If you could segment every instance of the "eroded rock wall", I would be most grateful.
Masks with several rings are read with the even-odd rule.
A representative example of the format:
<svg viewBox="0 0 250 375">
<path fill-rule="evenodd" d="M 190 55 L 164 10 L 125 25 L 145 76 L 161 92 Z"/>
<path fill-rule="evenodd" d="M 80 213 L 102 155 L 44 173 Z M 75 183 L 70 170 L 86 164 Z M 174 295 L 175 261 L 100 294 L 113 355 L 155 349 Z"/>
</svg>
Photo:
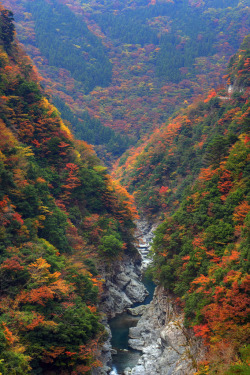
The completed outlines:
<svg viewBox="0 0 250 375">
<path fill-rule="evenodd" d="M 137 302 L 143 302 L 148 293 L 145 287 L 141 281 L 141 272 L 140 268 L 141 260 L 138 254 L 133 260 L 128 256 L 121 261 L 117 261 L 110 269 L 103 270 L 102 275 L 105 281 L 103 285 L 103 291 L 100 303 L 100 309 L 106 314 L 108 319 L 112 318 L 121 313 Z"/>
<path fill-rule="evenodd" d="M 196 371 L 196 363 L 198 359 L 202 357 L 203 353 L 201 341 L 195 337 L 191 331 L 186 329 L 183 324 L 183 313 L 177 308 L 173 298 L 167 294 L 162 287 L 157 287 L 155 293 L 153 301 L 146 307 L 144 312 L 136 327 L 130 328 L 130 338 L 129 343 L 131 347 L 142 351 L 142 355 L 136 367 L 131 370 L 127 370 L 125 374 L 132 375 L 193 375 Z"/>
<path fill-rule="evenodd" d="M 145 287 L 141 281 L 141 258 L 139 254 L 135 254 L 133 257 L 129 256 L 124 256 L 123 260 L 116 260 L 110 267 L 106 265 L 103 269 L 99 270 L 104 280 L 103 287 L 103 291 L 100 302 L 100 310 L 105 314 L 102 323 L 105 325 L 108 337 L 101 349 L 98 358 L 103 364 L 103 368 L 93 369 L 92 371 L 92 375 L 105 375 L 109 373 L 111 369 L 109 366 L 111 362 L 112 347 L 110 342 L 111 340 L 111 333 L 108 324 L 108 320 L 123 312 L 129 307 L 130 307 L 137 302 L 143 302 L 148 293 Z"/>
</svg>

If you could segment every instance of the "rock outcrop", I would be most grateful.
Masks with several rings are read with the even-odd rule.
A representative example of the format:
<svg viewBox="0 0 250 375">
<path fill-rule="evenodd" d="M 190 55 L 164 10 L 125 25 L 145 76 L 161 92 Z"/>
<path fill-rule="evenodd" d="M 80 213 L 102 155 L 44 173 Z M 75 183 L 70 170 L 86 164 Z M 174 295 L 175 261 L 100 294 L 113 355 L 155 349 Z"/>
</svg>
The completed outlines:
<svg viewBox="0 0 250 375">
<path fill-rule="evenodd" d="M 147 305 L 139 305 L 139 306 L 132 308 L 128 308 L 127 310 L 128 314 L 135 316 L 140 316 L 144 313 L 147 308 Z"/>
<path fill-rule="evenodd" d="M 145 287 L 141 281 L 141 258 L 139 254 L 135 254 L 132 258 L 128 256 L 119 261 L 118 260 L 113 263 L 111 267 L 106 267 L 100 270 L 99 271 L 104 280 L 103 287 L 103 291 L 100 302 L 100 310 L 106 315 L 102 322 L 106 328 L 108 338 L 102 347 L 98 358 L 103 364 L 103 368 L 92 369 L 92 375 L 105 375 L 109 373 L 111 369 L 109 365 L 112 359 L 111 333 L 108 323 L 108 320 L 121 313 L 137 302 L 143 302 L 148 293 Z"/>
<path fill-rule="evenodd" d="M 103 287 L 103 291 L 100 303 L 101 310 L 107 315 L 108 319 L 112 318 L 121 313 L 137 302 L 143 302 L 148 293 L 145 287 L 141 281 L 140 258 L 138 257 L 136 261 L 128 257 L 125 257 L 122 262 L 117 262 L 108 270 L 102 272 L 102 275 L 105 280 Z"/>
<path fill-rule="evenodd" d="M 152 261 L 149 256 L 152 241 L 154 236 L 154 232 L 159 224 L 155 224 L 157 223 L 152 224 L 145 220 L 138 220 L 137 223 L 137 230 L 135 234 L 138 242 L 137 246 L 136 246 L 138 251 L 141 256 L 142 260 L 141 266 L 141 270 L 145 270 L 150 264 Z"/>
<path fill-rule="evenodd" d="M 129 345 L 133 348 L 142 351 L 142 355 L 136 367 L 131 370 L 126 370 L 127 375 L 191 375 L 195 373 L 196 369 L 196 360 L 202 357 L 202 346 L 200 341 L 189 331 L 183 326 L 183 314 L 176 306 L 173 298 L 166 293 L 162 287 L 157 287 L 155 293 L 153 301 L 147 306 L 143 314 L 136 327 L 130 328 L 130 335 Z"/>
</svg>

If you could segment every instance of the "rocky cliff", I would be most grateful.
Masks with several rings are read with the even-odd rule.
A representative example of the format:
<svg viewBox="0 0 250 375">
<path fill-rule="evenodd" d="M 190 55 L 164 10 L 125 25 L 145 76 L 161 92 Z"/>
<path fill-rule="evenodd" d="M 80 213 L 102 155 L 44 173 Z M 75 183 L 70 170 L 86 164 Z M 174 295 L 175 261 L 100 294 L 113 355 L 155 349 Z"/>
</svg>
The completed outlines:
<svg viewBox="0 0 250 375">
<path fill-rule="evenodd" d="M 119 261 L 115 261 L 112 267 L 105 267 L 100 271 L 104 279 L 103 290 L 100 302 L 100 308 L 104 315 L 103 323 L 106 327 L 108 338 L 101 350 L 99 358 L 103 364 L 103 368 L 100 368 L 92 370 L 92 375 L 106 375 L 112 369 L 108 366 L 111 363 L 112 347 L 110 343 L 111 337 L 111 333 L 108 324 L 108 320 L 114 317 L 118 314 L 120 314 L 135 303 L 138 302 L 143 302 L 148 293 L 145 287 L 141 281 L 141 258 L 139 254 L 135 254 L 132 258 L 128 256 Z"/>
<path fill-rule="evenodd" d="M 157 287 L 155 292 L 153 301 L 146 307 L 143 314 L 136 327 L 130 328 L 130 338 L 129 343 L 132 348 L 142 351 L 142 355 L 136 367 L 131 370 L 127 369 L 125 372 L 126 375 L 150 375 L 154 374 L 165 375 L 190 375 L 195 373 L 197 360 L 201 358 L 203 354 L 202 343 L 192 333 L 183 326 L 183 315 L 180 309 L 176 305 L 173 298 L 161 287 Z"/>
<path fill-rule="evenodd" d="M 135 259 L 132 259 L 128 256 L 112 265 L 112 268 L 103 270 L 102 275 L 105 280 L 103 287 L 103 292 L 100 303 L 101 310 L 107 315 L 108 319 L 112 318 L 118 314 L 122 313 L 127 308 L 133 305 L 134 303 L 143 301 L 148 293 L 146 289 L 140 280 L 141 276 L 140 266 L 141 262 L 139 255 L 136 255 Z"/>
</svg>

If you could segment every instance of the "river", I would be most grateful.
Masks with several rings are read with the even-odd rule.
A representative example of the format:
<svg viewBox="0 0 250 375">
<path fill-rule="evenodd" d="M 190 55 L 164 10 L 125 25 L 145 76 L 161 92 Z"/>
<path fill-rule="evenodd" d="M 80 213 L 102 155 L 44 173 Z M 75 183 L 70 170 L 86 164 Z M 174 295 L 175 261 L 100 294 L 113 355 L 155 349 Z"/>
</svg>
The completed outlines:
<svg viewBox="0 0 250 375">
<path fill-rule="evenodd" d="M 132 368 L 136 365 L 141 355 L 141 352 L 131 349 L 128 345 L 128 340 L 129 328 L 136 326 L 138 321 L 140 317 L 130 315 L 126 312 L 119 315 L 112 319 L 109 323 L 111 330 L 112 334 L 112 338 L 111 342 L 112 346 L 117 352 L 117 354 L 113 356 L 112 368 L 111 375 L 122 374 L 124 370 L 128 367 Z M 143 303 L 138 303 L 133 305 L 133 307 L 140 305 L 145 305 L 151 302 L 154 293 L 155 285 L 150 279 L 144 276 L 142 279 L 142 281 L 149 293 Z"/>
<path fill-rule="evenodd" d="M 117 352 L 117 354 L 113 355 L 112 362 L 112 370 L 110 375 L 122 374 L 127 367 L 132 368 L 136 365 L 141 355 L 141 351 L 134 350 L 128 346 L 128 340 L 129 328 L 136 326 L 140 317 L 133 316 L 125 312 L 110 320 L 109 324 L 111 329 L 112 337 L 111 342 L 112 346 Z M 150 225 L 147 221 L 141 220 L 137 222 L 137 230 L 136 235 L 138 242 L 136 246 L 142 258 L 142 264 L 141 269 L 144 273 L 151 261 L 148 257 L 150 249 L 150 245 L 154 235 L 153 233 L 157 225 Z M 132 307 L 149 304 L 153 298 L 155 286 L 152 280 L 143 274 L 142 278 L 142 282 L 145 286 L 149 294 L 145 299 L 143 303 L 135 303 Z"/>
<path fill-rule="evenodd" d="M 144 302 L 135 304 L 134 307 L 151 303 L 149 308 L 138 310 L 145 310 L 142 317 L 132 316 L 125 312 L 121 315 L 117 316 L 109 322 L 112 334 L 112 339 L 111 344 L 118 353 L 113 355 L 113 360 L 112 369 L 109 375 L 131 374 L 131 370 L 125 371 L 126 368 L 133 369 L 132 372 L 140 374 L 193 374 L 197 372 L 196 361 L 202 359 L 205 351 L 199 340 L 191 333 L 187 334 L 187 332 L 184 328 L 183 317 L 183 313 L 176 307 L 174 298 L 161 287 L 157 287 L 155 295 L 154 292 L 155 286 L 152 281 L 144 277 L 142 280 L 149 293 Z M 142 257 L 142 272 L 145 271 L 150 261 L 147 256 L 155 227 L 145 224 L 143 234 L 139 240 L 138 250 Z M 143 351 L 137 351 L 129 347 L 128 342 L 129 327 L 131 336 L 129 343 L 135 348 Z M 143 346 L 139 341 L 143 337 Z"/>
</svg>

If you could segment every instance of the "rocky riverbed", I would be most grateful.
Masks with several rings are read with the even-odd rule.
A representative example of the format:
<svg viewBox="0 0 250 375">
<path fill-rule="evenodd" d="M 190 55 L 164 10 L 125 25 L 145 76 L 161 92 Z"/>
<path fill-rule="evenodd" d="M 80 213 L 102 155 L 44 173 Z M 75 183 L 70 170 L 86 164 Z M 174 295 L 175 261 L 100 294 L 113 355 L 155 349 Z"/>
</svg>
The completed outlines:
<svg viewBox="0 0 250 375">
<path fill-rule="evenodd" d="M 135 234 L 137 241 L 136 247 L 140 255 L 142 260 L 141 265 L 141 271 L 145 271 L 152 261 L 152 260 L 149 255 L 150 255 L 151 243 L 153 239 L 154 235 L 154 231 L 156 230 L 158 224 L 152 224 L 145 220 L 138 220 L 137 223 L 137 229 Z"/>
</svg>

